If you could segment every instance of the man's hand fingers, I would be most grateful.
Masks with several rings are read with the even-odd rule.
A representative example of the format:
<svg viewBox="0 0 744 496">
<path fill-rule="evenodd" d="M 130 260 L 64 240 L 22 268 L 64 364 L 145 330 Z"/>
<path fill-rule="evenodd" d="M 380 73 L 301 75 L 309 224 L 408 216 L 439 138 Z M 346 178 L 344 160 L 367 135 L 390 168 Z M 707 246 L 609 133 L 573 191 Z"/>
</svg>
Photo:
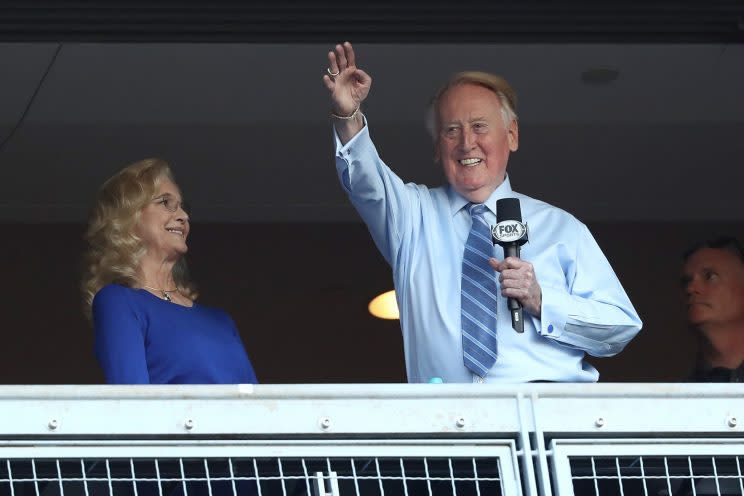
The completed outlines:
<svg viewBox="0 0 744 496">
<path fill-rule="evenodd" d="M 366 87 L 371 86 L 372 78 L 367 73 L 360 69 L 356 69 L 355 74 L 359 83 L 364 86 Z"/>
<path fill-rule="evenodd" d="M 331 92 L 333 92 L 335 85 L 335 84 L 329 75 L 328 76 L 327 74 L 323 76 L 323 82 L 327 89 Z"/>
<path fill-rule="evenodd" d="M 509 257 L 500 261 L 494 258 L 489 258 L 489 265 L 499 273 L 500 288 L 502 296 L 520 301 L 526 310 L 533 315 L 540 317 L 541 299 L 541 292 L 539 284 L 536 279 L 532 263 L 524 261 L 515 257 Z"/>
<path fill-rule="evenodd" d="M 355 67 L 355 54 L 352 45 L 348 42 L 344 42 L 343 44 L 348 65 L 348 66 L 353 67 Z"/>
<path fill-rule="evenodd" d="M 335 74 L 339 72 L 338 62 L 337 61 L 335 52 L 329 50 L 328 55 L 328 68 L 330 72 Z"/>
<path fill-rule="evenodd" d="M 336 45 L 336 56 L 338 64 L 338 68 L 342 71 L 347 68 L 347 62 L 345 50 L 342 45 Z"/>
<path fill-rule="evenodd" d="M 507 287 L 516 288 L 524 288 L 529 286 L 532 282 L 532 278 L 522 272 L 512 269 L 508 269 L 503 271 L 502 271 L 499 277 L 499 282 L 506 285 Z"/>
<path fill-rule="evenodd" d="M 515 257 L 507 257 L 502 262 L 506 268 L 511 268 L 516 269 L 524 266 L 524 265 L 530 263 Z"/>
<path fill-rule="evenodd" d="M 521 300 L 525 299 L 530 295 L 527 289 L 522 288 L 502 287 L 501 291 L 502 295 L 507 297 Z"/>
<path fill-rule="evenodd" d="M 490 258 L 489 263 L 494 269 L 498 271 L 502 271 L 506 269 L 518 269 L 527 265 L 531 265 L 531 264 L 520 259 L 515 257 L 508 257 L 502 260 L 499 260 L 495 258 Z"/>
<path fill-rule="evenodd" d="M 501 272 L 502 268 L 502 262 L 495 258 L 490 258 L 489 257 L 488 262 L 491 267 L 498 272 Z"/>
</svg>

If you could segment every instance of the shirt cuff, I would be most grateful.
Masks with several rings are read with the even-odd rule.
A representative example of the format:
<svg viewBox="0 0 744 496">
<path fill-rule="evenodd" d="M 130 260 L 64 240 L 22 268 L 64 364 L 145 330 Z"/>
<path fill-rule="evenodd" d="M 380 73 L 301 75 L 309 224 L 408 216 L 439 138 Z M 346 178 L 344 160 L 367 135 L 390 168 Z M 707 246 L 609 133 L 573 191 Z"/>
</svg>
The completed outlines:
<svg viewBox="0 0 744 496">
<path fill-rule="evenodd" d="M 540 335 L 551 338 L 559 338 L 564 334 L 567 319 L 566 308 L 570 308 L 571 300 L 571 296 L 563 290 L 547 287 L 541 287 L 542 297 L 541 318 L 533 317 L 535 325 Z"/>
<path fill-rule="evenodd" d="M 334 125 L 332 126 L 332 130 L 335 147 L 335 156 L 348 161 L 353 149 L 357 142 L 363 139 L 361 135 L 368 136 L 369 133 L 366 116 L 362 115 L 363 122 L 364 124 L 362 129 L 344 145 L 342 144 Z"/>
<path fill-rule="evenodd" d="M 566 310 L 574 307 L 573 297 L 564 291 L 553 288 L 543 288 L 542 292 L 543 304 L 540 321 L 535 320 L 535 326 L 544 337 L 558 341 L 564 344 L 587 352 L 594 356 L 611 356 L 620 351 L 622 347 L 615 349 L 614 345 L 607 342 L 608 336 L 615 336 L 620 334 L 620 330 L 612 331 L 615 326 L 595 323 L 590 325 L 578 319 L 576 315 L 569 314 Z"/>
</svg>

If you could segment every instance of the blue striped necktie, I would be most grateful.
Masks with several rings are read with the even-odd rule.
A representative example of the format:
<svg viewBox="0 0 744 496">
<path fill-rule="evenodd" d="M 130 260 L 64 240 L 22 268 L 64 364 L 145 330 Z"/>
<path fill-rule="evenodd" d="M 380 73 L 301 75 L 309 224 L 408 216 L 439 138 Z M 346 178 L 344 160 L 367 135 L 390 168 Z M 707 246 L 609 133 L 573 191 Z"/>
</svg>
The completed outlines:
<svg viewBox="0 0 744 496">
<path fill-rule="evenodd" d="M 461 289 L 461 317 L 463 356 L 465 366 L 478 376 L 485 377 L 495 362 L 497 355 L 496 328 L 497 310 L 496 272 L 487 262 L 493 253 L 493 247 L 489 225 L 483 215 L 487 208 L 482 204 L 469 204 L 468 209 L 472 218 L 472 226 L 466 243 L 463 257 Z"/>
</svg>

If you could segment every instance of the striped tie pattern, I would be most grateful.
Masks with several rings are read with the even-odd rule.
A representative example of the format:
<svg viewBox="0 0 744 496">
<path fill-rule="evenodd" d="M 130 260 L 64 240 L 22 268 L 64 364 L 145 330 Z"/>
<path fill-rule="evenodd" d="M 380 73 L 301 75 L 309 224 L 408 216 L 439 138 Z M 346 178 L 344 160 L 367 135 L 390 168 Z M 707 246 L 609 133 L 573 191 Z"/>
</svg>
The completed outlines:
<svg viewBox="0 0 744 496">
<path fill-rule="evenodd" d="M 465 366 L 478 376 L 485 377 L 497 358 L 496 328 L 497 312 L 497 299 L 496 274 L 487 261 L 492 256 L 493 248 L 489 226 L 483 215 L 487 208 L 481 204 L 469 204 L 468 209 L 472 218 L 472 227 L 465 246 L 462 269 L 461 300 L 461 317 L 463 356 Z"/>
</svg>

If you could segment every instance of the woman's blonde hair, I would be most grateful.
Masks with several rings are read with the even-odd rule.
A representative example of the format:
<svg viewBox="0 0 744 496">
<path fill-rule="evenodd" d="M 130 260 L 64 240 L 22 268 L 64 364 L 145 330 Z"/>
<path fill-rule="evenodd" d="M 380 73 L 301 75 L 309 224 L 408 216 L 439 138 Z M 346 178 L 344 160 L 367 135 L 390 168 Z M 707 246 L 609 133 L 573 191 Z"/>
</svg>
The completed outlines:
<svg viewBox="0 0 744 496">
<path fill-rule="evenodd" d="M 143 210 L 153 199 L 157 192 L 158 187 L 163 180 L 169 180 L 175 183 L 174 177 L 167 162 L 156 158 L 149 158 L 134 163 L 126 167 L 107 180 L 99 190 L 95 204 L 91 212 L 85 238 L 88 244 L 88 249 L 85 255 L 82 288 L 85 314 L 90 320 L 92 300 L 100 289 L 108 284 L 114 283 L 129 287 L 138 286 L 137 269 L 141 258 L 145 252 L 145 248 L 140 237 L 136 234 L 135 229 Z M 197 297 L 194 285 L 190 280 L 185 259 L 182 256 L 174 266 L 172 274 L 176 285 L 180 293 L 193 300 Z"/>
</svg>

